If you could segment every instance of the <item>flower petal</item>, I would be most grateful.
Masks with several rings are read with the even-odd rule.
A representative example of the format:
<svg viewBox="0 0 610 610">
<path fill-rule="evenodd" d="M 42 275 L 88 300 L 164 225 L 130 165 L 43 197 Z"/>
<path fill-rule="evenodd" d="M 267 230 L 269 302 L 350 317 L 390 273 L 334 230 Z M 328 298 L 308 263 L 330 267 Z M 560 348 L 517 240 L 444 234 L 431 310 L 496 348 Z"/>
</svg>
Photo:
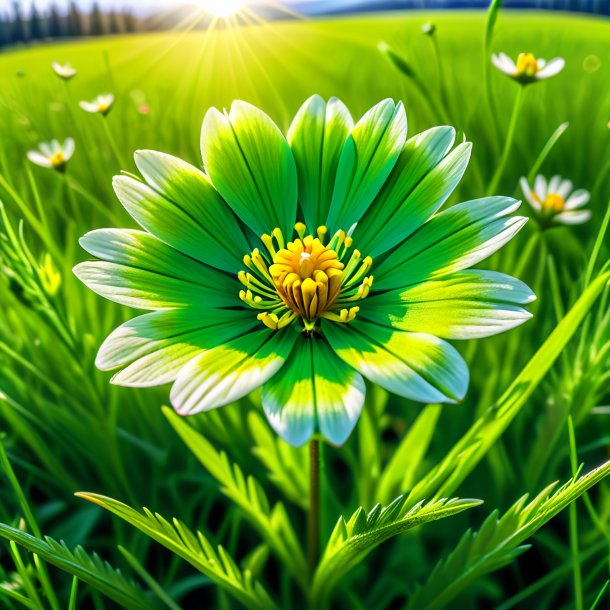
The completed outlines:
<svg viewBox="0 0 610 610">
<path fill-rule="evenodd" d="M 545 65 L 536 75 L 538 79 L 545 79 L 553 76 L 557 74 L 562 71 L 565 65 L 565 60 L 562 58 L 555 58 L 546 63 Z"/>
<path fill-rule="evenodd" d="M 237 273 L 243 266 L 243 255 L 250 250 L 236 219 L 204 173 L 195 167 L 175 157 L 152 151 L 136 151 L 135 156 L 136 165 L 149 185 L 125 176 L 115 177 L 114 184 L 116 193 L 129 214 L 144 228 L 164 242 L 198 260 L 232 273 Z"/>
<path fill-rule="evenodd" d="M 375 282 L 372 287 L 375 291 L 395 289 L 469 268 L 488 257 L 510 240 L 520 230 L 528 219 L 523 217 L 507 217 L 519 207 L 520 202 L 507 197 L 488 197 L 455 205 L 435 216 L 374 268 Z"/>
<path fill-rule="evenodd" d="M 552 194 L 556 194 L 562 181 L 561 177 L 558 175 L 553 175 L 548 182 L 547 195 Z"/>
<path fill-rule="evenodd" d="M 497 334 L 518 326 L 533 317 L 522 305 L 534 302 L 535 296 L 528 286 L 513 277 L 492 271 L 478 270 L 468 270 L 450 275 L 446 278 L 419 283 L 401 291 L 394 291 L 368 297 L 357 317 L 363 318 L 404 331 L 424 333 L 447 339 L 460 339 L 481 338 Z"/>
<path fill-rule="evenodd" d="M 567 179 L 561 181 L 555 192 L 565 199 L 566 199 L 573 188 L 573 184 L 571 180 Z"/>
<path fill-rule="evenodd" d="M 547 187 L 547 182 L 544 176 L 538 174 L 535 179 L 534 188 L 536 194 L 540 201 L 544 201 L 546 199 L 547 195 L 550 191 Z"/>
<path fill-rule="evenodd" d="M 392 100 L 384 100 L 367 112 L 352 130 L 344 145 L 339 162 L 333 196 L 326 224 L 331 234 L 338 229 L 348 230 L 353 224 L 359 221 L 381 189 L 397 161 L 407 136 L 407 119 L 402 103 L 395 104 Z"/>
<path fill-rule="evenodd" d="M 569 225 L 573 225 L 582 224 L 586 222 L 591 218 L 592 214 L 590 210 L 585 210 L 581 211 L 569 211 L 563 212 L 557 215 L 553 218 L 553 222 L 557 224 Z"/>
<path fill-rule="evenodd" d="M 132 307 L 146 309 L 163 309 L 198 304 L 204 301 L 210 307 L 233 307 L 240 304 L 238 296 L 240 287 L 239 283 L 210 267 L 205 266 L 164 244 L 150 234 L 139 231 L 115 229 L 102 229 L 87 234 L 80 240 L 81 246 L 91 254 L 103 260 L 81 263 L 74 268 L 74 272 L 90 289 L 110 300 Z"/>
<path fill-rule="evenodd" d="M 263 405 L 270 424 L 278 434 L 291 445 L 300 446 L 309 440 L 317 427 L 325 438 L 335 445 L 342 445 L 351 433 L 361 413 L 365 395 L 365 385 L 362 377 L 335 354 L 323 338 L 313 338 L 298 341 L 289 359 L 279 373 L 266 383 L 263 389 Z"/>
<path fill-rule="evenodd" d="M 530 186 L 526 178 L 521 176 L 519 183 L 525 198 L 528 203 L 535 212 L 541 212 L 541 206 L 539 202 L 534 195 Z"/>
<path fill-rule="evenodd" d="M 33 163 L 39 166 L 46 168 L 51 168 L 52 164 L 49 157 L 45 156 L 37 151 L 28 151 L 27 154 L 28 159 Z"/>
<path fill-rule="evenodd" d="M 315 233 L 317 227 L 324 224 L 328 214 L 340 156 L 345 142 L 353 126 L 353 120 L 348 110 L 342 102 L 336 98 L 331 98 L 327 103 L 317 94 L 308 99 L 298 112 L 288 132 L 288 140 L 294 156 L 298 172 L 299 200 L 303 213 L 304 220 L 311 232 Z"/>
<path fill-rule="evenodd" d="M 193 359 L 181 370 L 170 393 L 170 399 L 177 412 L 183 415 L 189 415 L 219 407 L 238 400 L 264 384 L 278 372 L 290 354 L 295 342 L 301 336 L 294 328 L 287 328 L 282 331 L 258 330 L 206 351 Z"/>
<path fill-rule="evenodd" d="M 411 139 L 406 145 L 392 174 L 384 186 L 380 194 L 354 232 L 354 240 L 360 250 L 373 257 L 380 255 L 402 242 L 428 220 L 447 200 L 463 176 L 469 161 L 471 149 L 471 143 L 463 143 L 442 159 L 438 158 L 453 139 L 453 128 L 436 128 L 433 132 L 434 140 L 426 133 L 422 134 L 424 143 L 416 141 L 410 147 Z M 427 151 L 422 153 L 422 147 Z"/>
<path fill-rule="evenodd" d="M 75 151 L 75 140 L 72 138 L 67 138 L 64 143 L 63 148 L 63 152 L 65 160 L 68 161 L 73 155 Z"/>
<path fill-rule="evenodd" d="M 201 147 L 205 168 L 214 185 L 230 206 L 238 218 L 242 220 L 259 236 L 278 227 L 287 235 L 291 235 L 295 224 L 298 193 L 296 165 L 288 143 L 274 122 L 264 112 L 249 104 L 237 101 L 231 107 L 230 113 L 224 115 L 214 108 L 208 110 L 203 123 L 201 138 Z"/>
<path fill-rule="evenodd" d="M 250 311 L 242 310 L 225 310 L 196 307 L 177 310 L 152 312 L 132 319 L 117 328 L 109 335 L 100 348 L 96 360 L 96 366 L 101 370 L 112 370 L 125 367 L 111 379 L 114 384 L 133 387 L 147 387 L 161 385 L 174 381 L 182 367 L 204 350 L 210 349 L 251 331 L 260 324 Z"/>
<path fill-rule="evenodd" d="M 456 402 L 463 398 L 467 390 L 469 375 L 467 366 L 460 354 L 449 343 L 431 335 L 402 332 L 357 319 L 347 324 L 323 323 L 323 332 L 331 346 L 342 359 L 371 381 L 391 392 L 409 399 L 427 403 L 442 402 Z"/>
<path fill-rule="evenodd" d="M 566 201 L 565 206 L 565 210 L 574 210 L 579 208 L 587 204 L 590 200 L 590 193 L 583 189 L 577 189 L 572 193 Z"/>
</svg>

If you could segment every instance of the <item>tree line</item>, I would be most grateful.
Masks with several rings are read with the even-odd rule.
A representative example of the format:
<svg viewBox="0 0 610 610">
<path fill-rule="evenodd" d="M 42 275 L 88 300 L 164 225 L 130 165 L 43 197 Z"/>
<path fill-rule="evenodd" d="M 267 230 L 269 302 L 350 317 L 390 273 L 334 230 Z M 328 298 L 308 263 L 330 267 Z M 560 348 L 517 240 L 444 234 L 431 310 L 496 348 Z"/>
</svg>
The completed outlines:
<svg viewBox="0 0 610 610">
<path fill-rule="evenodd" d="M 58 38 L 76 38 L 86 36 L 99 36 L 111 34 L 131 33 L 140 30 L 140 22 L 130 10 L 126 9 L 122 11 L 110 10 L 106 12 L 102 11 L 99 3 L 95 2 L 89 12 L 82 11 L 76 2 L 70 2 L 66 10 L 61 10 L 57 4 L 51 4 L 48 10 L 41 12 L 33 1 L 29 12 L 25 13 L 21 2 L 14 1 L 9 13 L 0 13 L 0 47 Z"/>
</svg>

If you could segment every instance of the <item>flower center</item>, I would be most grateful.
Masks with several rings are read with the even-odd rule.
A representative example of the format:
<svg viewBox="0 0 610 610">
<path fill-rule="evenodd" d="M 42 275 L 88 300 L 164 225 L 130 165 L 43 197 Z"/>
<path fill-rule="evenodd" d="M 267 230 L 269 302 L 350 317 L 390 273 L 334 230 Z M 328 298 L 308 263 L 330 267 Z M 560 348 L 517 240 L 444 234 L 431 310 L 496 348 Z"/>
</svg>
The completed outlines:
<svg viewBox="0 0 610 610">
<path fill-rule="evenodd" d="M 319 227 L 316 236 L 305 234 L 306 228 L 303 223 L 296 223 L 295 228 L 297 238 L 287 243 L 280 229 L 275 229 L 271 235 L 263 235 L 261 239 L 265 247 L 264 252 L 257 249 L 244 257 L 244 263 L 250 272 L 242 271 L 237 276 L 246 289 L 240 292 L 240 298 L 252 308 L 261 310 L 257 317 L 267 326 L 275 330 L 286 326 L 298 317 L 302 320 L 305 330 L 313 332 L 320 317 L 346 324 L 354 319 L 360 308 L 354 303 L 368 296 L 373 280 L 373 276 L 366 276 L 373 262 L 370 257 L 361 258 L 360 252 L 352 247 L 352 238 L 340 229 L 327 241 L 327 227 Z"/>
<path fill-rule="evenodd" d="M 50 161 L 53 167 L 58 167 L 62 166 L 65 162 L 65 158 L 63 152 L 59 151 L 57 152 L 51 156 Z"/>
<path fill-rule="evenodd" d="M 98 106 L 98 110 L 102 113 L 107 112 L 109 109 L 109 105 L 106 103 L 100 103 Z"/>
<path fill-rule="evenodd" d="M 531 77 L 535 76 L 539 69 L 538 63 L 535 57 L 532 53 L 520 53 L 518 56 L 516 66 L 516 76 L 524 76 Z"/>
<path fill-rule="evenodd" d="M 542 204 L 542 208 L 545 213 L 550 214 L 558 214 L 564 210 L 565 202 L 564 198 L 560 195 L 556 193 L 548 194 Z"/>
</svg>

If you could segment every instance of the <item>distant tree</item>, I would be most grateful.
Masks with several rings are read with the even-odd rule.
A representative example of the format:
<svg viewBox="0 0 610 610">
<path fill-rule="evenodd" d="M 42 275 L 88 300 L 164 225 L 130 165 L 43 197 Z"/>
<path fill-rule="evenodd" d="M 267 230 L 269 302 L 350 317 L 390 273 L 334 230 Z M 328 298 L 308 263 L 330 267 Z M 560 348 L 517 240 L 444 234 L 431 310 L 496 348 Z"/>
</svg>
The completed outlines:
<svg viewBox="0 0 610 610">
<path fill-rule="evenodd" d="M 111 10 L 108 15 L 109 27 L 108 29 L 110 34 L 121 34 L 124 30 L 124 25 L 123 20 L 119 14 L 115 10 Z"/>
<path fill-rule="evenodd" d="M 98 2 L 94 2 L 92 8 L 90 16 L 90 35 L 95 36 L 99 36 L 105 34 L 105 28 L 104 19 Z"/>
<path fill-rule="evenodd" d="M 60 38 L 63 34 L 63 29 L 62 18 L 59 11 L 57 5 L 53 3 L 50 7 L 47 17 L 47 25 L 48 35 L 52 38 Z"/>
<path fill-rule="evenodd" d="M 75 1 L 71 1 L 69 6 L 68 17 L 68 35 L 72 37 L 79 37 L 84 35 L 84 31 L 83 20 L 81 13 Z"/>
<path fill-rule="evenodd" d="M 0 48 L 4 47 L 9 45 L 11 41 L 10 36 L 10 32 L 8 27 L 8 23 L 6 19 L 4 14 L 0 14 Z"/>
<path fill-rule="evenodd" d="M 14 0 L 13 5 L 13 17 L 11 27 L 11 38 L 14 43 L 27 42 L 27 34 L 26 30 L 20 2 Z"/>
<path fill-rule="evenodd" d="M 45 21 L 39 12 L 36 6 L 35 2 L 32 2 L 30 13 L 29 30 L 31 40 L 40 40 L 46 38 L 46 25 Z"/>
<path fill-rule="evenodd" d="M 133 13 L 129 10 L 125 10 L 123 14 L 123 18 L 124 30 L 129 33 L 137 32 L 138 28 L 138 24 L 136 19 Z"/>
</svg>

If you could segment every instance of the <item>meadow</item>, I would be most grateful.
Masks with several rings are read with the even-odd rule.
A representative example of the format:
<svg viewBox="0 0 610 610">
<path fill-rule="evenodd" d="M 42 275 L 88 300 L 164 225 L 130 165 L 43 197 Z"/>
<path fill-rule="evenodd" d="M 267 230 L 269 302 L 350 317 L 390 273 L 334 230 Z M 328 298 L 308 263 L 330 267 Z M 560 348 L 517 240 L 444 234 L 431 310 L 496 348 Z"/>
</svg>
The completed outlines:
<svg viewBox="0 0 610 610">
<path fill-rule="evenodd" d="M 78 238 L 96 227 L 135 227 L 113 192 L 112 177 L 123 171 L 137 173 L 132 153 L 140 148 L 164 151 L 201 167 L 200 128 L 206 110 L 243 99 L 266 111 L 285 132 L 299 107 L 312 94 L 340 97 L 356 117 L 387 96 L 405 104 L 410 136 L 436 125 L 454 125 L 461 139 L 473 142 L 471 165 L 447 205 L 486 195 L 502 154 L 519 85 L 493 67 L 483 48 L 487 14 L 412 12 L 266 23 L 204 31 L 135 35 L 19 49 L 0 54 L 0 438 L 0 537 L 0 604 L 7 608 L 303 608 L 301 556 L 309 502 L 308 454 L 277 439 L 262 415 L 259 392 L 226 407 L 181 420 L 170 411 L 167 387 L 145 390 L 116 387 L 95 366 L 96 352 L 107 334 L 132 314 L 90 292 L 71 272 L 88 255 L 79 247 Z M 369 534 L 372 541 L 329 567 L 338 575 L 322 580 L 311 607 L 370 609 L 401 608 L 593 609 L 609 606 L 610 486 L 602 480 L 607 467 L 526 509 L 523 495 L 534 498 L 554 482 L 588 472 L 607 459 L 610 442 L 610 305 L 608 292 L 610 164 L 610 20 L 564 14 L 503 11 L 499 15 L 490 49 L 514 56 L 525 50 L 544 58 L 564 57 L 567 67 L 555 77 L 528 86 L 507 161 L 494 192 L 522 199 L 520 176 L 560 174 L 591 193 L 589 222 L 541 232 L 533 220 L 485 266 L 525 280 L 537 296 L 531 321 L 506 334 L 457 344 L 470 369 L 470 389 L 460 405 L 424 406 L 370 387 L 361 420 L 344 447 L 323 447 L 321 532 L 326 542 L 341 515 L 345 518 L 344 547 L 353 536 Z M 363 512 L 407 494 L 424 501 L 457 496 L 485 501 L 456 516 L 404 532 L 385 512 L 387 532 L 377 523 L 380 511 Z M 74 138 L 77 148 L 65 175 L 32 165 L 25 155 L 42 140 Z M 77 491 L 99 494 L 179 521 L 224 548 L 236 561 L 212 556 L 195 538 L 108 501 L 73 496 Z M 116 101 L 107 118 L 84 112 L 77 103 L 103 93 L 115 93 Z M 402 74 L 378 48 L 383 40 L 410 65 L 414 76 Z M 66 83 L 50 70 L 52 61 L 72 62 L 78 75 Z M 421 32 L 427 20 L 436 24 L 434 38 Z"/>
</svg>

